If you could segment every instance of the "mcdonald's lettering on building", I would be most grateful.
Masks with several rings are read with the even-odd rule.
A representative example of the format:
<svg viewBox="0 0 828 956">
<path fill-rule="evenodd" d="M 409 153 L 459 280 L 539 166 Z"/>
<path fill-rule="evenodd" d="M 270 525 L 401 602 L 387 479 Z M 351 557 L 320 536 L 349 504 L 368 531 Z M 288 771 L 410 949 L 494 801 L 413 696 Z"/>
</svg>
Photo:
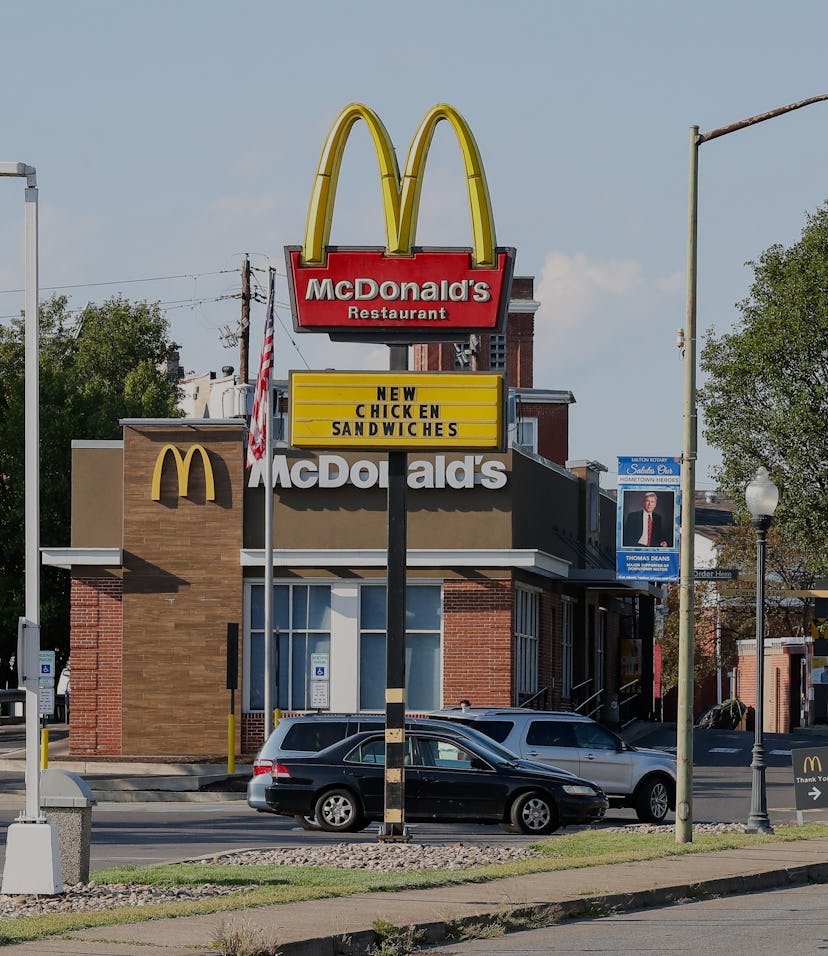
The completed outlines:
<svg viewBox="0 0 828 956">
<path fill-rule="evenodd" d="M 503 444 L 503 378 L 498 374 L 358 372 L 293 372 L 290 379 L 291 443 L 294 447 L 370 449 L 501 449 Z"/>
<path fill-rule="evenodd" d="M 414 134 L 401 176 L 389 133 L 377 115 L 363 104 L 351 104 L 338 116 L 323 147 L 310 200 L 304 245 L 285 247 L 293 317 L 297 331 L 327 332 L 331 337 L 386 340 L 456 339 L 459 334 L 502 332 L 508 310 L 515 256 L 514 248 L 497 247 L 490 198 L 479 150 L 467 122 L 454 108 L 444 103 L 430 109 Z M 465 169 L 471 224 L 471 248 L 422 249 L 415 245 L 422 178 L 434 129 L 440 121 L 448 122 L 455 132 Z M 359 119 L 366 123 L 376 152 L 385 220 L 386 243 L 385 247 L 332 247 L 328 245 L 342 158 L 351 129 Z"/>
</svg>

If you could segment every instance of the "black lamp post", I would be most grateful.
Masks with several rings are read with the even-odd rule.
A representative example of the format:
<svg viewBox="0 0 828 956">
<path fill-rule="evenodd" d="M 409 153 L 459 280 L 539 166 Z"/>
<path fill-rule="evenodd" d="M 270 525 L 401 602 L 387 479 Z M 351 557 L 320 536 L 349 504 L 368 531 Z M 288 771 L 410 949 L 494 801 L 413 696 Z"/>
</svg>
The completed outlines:
<svg viewBox="0 0 828 956">
<path fill-rule="evenodd" d="M 747 833 L 774 833 L 768 818 L 765 777 L 765 756 L 763 740 L 764 666 L 765 598 L 765 560 L 767 537 L 779 499 L 779 492 L 764 467 L 759 467 L 755 477 L 747 486 L 745 496 L 748 509 L 752 517 L 752 523 L 757 535 L 756 602 L 756 622 L 755 737 L 751 764 L 752 774 L 751 807 L 746 829 Z"/>
</svg>

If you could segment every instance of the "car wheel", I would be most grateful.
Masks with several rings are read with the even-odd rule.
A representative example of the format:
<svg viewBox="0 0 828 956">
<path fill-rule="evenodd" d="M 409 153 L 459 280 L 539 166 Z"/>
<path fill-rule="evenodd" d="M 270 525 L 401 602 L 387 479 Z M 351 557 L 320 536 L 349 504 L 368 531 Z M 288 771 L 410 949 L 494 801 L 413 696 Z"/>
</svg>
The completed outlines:
<svg viewBox="0 0 828 956">
<path fill-rule="evenodd" d="M 647 780 L 640 785 L 635 797 L 635 809 L 639 821 L 651 823 L 662 823 L 666 818 L 670 808 L 671 796 L 669 784 L 664 778 L 658 777 Z"/>
<path fill-rule="evenodd" d="M 315 831 L 320 829 L 320 826 L 315 817 L 311 815 L 305 815 L 297 814 L 293 816 L 295 821 L 303 830 Z"/>
<path fill-rule="evenodd" d="M 533 791 L 519 796 L 512 805 L 511 818 L 512 824 L 518 828 L 521 833 L 533 835 L 543 835 L 551 833 L 559 828 L 557 809 L 552 799 L 547 795 L 537 791 Z"/>
<path fill-rule="evenodd" d="M 350 791 L 343 789 L 332 789 L 323 794 L 316 803 L 315 816 L 320 827 L 324 830 L 331 832 L 353 832 L 363 828 L 363 817 L 356 798 Z"/>
</svg>

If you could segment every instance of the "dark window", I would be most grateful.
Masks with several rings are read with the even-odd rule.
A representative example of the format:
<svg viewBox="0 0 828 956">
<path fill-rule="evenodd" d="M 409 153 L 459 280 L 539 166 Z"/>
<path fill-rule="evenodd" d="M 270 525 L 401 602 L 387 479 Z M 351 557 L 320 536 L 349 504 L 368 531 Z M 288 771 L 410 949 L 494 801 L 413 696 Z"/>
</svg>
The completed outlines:
<svg viewBox="0 0 828 956">
<path fill-rule="evenodd" d="M 570 724 L 562 721 L 534 721 L 530 724 L 527 734 L 527 745 L 551 747 L 575 747 L 577 744 Z"/>
<path fill-rule="evenodd" d="M 309 722 L 295 724 L 288 730 L 280 748 L 286 751 L 316 752 L 342 740 L 348 735 L 348 721 L 328 721 L 317 723 Z"/>
<path fill-rule="evenodd" d="M 385 760 L 385 743 L 382 737 L 364 742 L 360 745 L 345 758 L 348 761 L 353 761 L 363 763 L 384 764 Z"/>
<path fill-rule="evenodd" d="M 574 725 L 575 736 L 580 747 L 613 751 L 617 749 L 617 738 L 597 724 L 585 723 L 579 723 Z"/>
<path fill-rule="evenodd" d="M 514 724 L 512 721 L 504 720 L 481 720 L 477 721 L 469 722 L 470 726 L 496 741 L 501 743 L 506 740 L 513 728 Z"/>
</svg>

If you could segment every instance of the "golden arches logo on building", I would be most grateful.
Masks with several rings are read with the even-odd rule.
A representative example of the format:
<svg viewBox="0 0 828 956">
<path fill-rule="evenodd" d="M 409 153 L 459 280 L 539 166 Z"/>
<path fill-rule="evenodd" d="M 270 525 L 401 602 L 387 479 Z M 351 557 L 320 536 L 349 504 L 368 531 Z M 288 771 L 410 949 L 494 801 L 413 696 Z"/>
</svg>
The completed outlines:
<svg viewBox="0 0 828 956">
<path fill-rule="evenodd" d="M 153 501 L 161 501 L 161 481 L 164 464 L 168 455 L 172 456 L 176 467 L 179 497 L 187 497 L 189 488 L 189 477 L 193 459 L 197 453 L 200 456 L 205 478 L 205 494 L 206 500 L 215 501 L 215 494 L 214 475 L 208 452 L 201 444 L 196 444 L 190 447 L 184 456 L 174 445 L 166 444 L 159 453 L 154 468 L 152 480 L 151 497 Z"/>
<path fill-rule="evenodd" d="M 286 248 L 294 320 L 297 330 L 326 331 L 335 336 L 387 339 L 389 329 L 398 342 L 405 329 L 417 330 L 417 338 L 455 338 L 459 332 L 500 331 L 507 310 L 516 250 L 496 247 L 494 220 L 481 154 L 468 123 L 451 104 L 437 104 L 427 112 L 413 136 L 401 175 L 392 140 L 380 117 L 364 104 L 352 103 L 338 115 L 323 146 L 312 188 L 303 246 Z M 471 221 L 472 249 L 419 249 L 415 244 L 424 170 L 437 124 L 447 122 L 455 133 L 463 160 Z M 376 156 L 385 221 L 385 248 L 329 247 L 331 226 L 343 155 L 353 126 L 360 120 L 366 124 Z"/>
<path fill-rule="evenodd" d="M 823 768 L 822 762 L 819 756 L 814 755 L 803 758 L 803 772 L 805 773 L 822 772 Z"/>
</svg>

